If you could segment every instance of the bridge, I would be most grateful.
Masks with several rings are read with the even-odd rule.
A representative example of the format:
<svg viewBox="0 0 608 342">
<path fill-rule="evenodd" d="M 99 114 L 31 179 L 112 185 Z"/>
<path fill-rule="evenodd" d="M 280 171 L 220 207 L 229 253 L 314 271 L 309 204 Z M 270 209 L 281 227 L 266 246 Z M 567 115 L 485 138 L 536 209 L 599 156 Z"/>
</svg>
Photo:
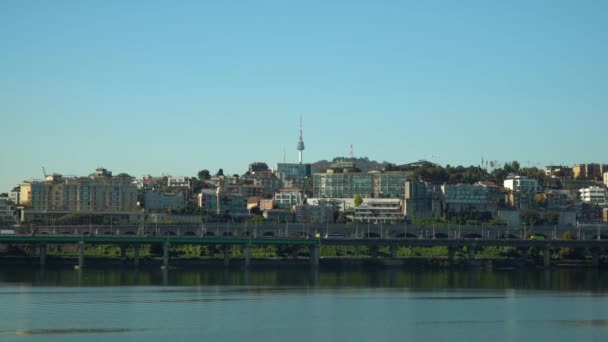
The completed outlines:
<svg viewBox="0 0 608 342">
<path fill-rule="evenodd" d="M 474 260 L 476 251 L 486 247 L 512 247 L 525 249 L 536 248 L 543 251 L 543 266 L 551 267 L 551 250 L 558 248 L 582 248 L 591 251 L 593 266 L 598 266 L 601 251 L 608 247 L 608 234 L 605 226 L 585 227 L 554 227 L 509 229 L 505 227 L 462 227 L 442 226 L 433 227 L 366 225 L 296 225 L 292 224 L 276 225 L 249 225 L 219 224 L 211 225 L 145 226 L 141 225 L 125 226 L 43 226 L 14 228 L 8 227 L 0 228 L 0 244 L 26 244 L 39 246 L 40 266 L 45 267 L 47 244 L 78 244 L 79 254 L 77 269 L 82 269 L 85 264 L 85 245 L 112 244 L 121 246 L 121 256 L 125 256 L 126 246 L 134 246 L 133 265 L 139 266 L 139 252 L 141 244 L 163 244 L 163 269 L 169 268 L 169 247 L 173 245 L 223 245 L 224 265 L 229 267 L 232 245 L 244 246 L 245 268 L 251 265 L 251 245 L 281 245 L 309 247 L 310 267 L 315 268 L 319 267 L 320 246 L 368 246 L 372 257 L 378 257 L 378 247 L 389 246 L 391 258 L 397 258 L 398 247 L 433 247 L 442 246 L 448 248 L 448 260 L 453 261 L 456 250 L 466 247 L 469 261 Z M 565 232 L 570 232 L 574 240 L 561 240 L 557 238 Z"/>
<path fill-rule="evenodd" d="M 505 239 L 525 239 L 532 234 L 555 240 L 568 231 L 576 240 L 608 239 L 608 225 L 560 226 L 529 227 L 523 226 L 515 228 L 485 225 L 475 226 L 441 224 L 430 226 L 367 224 L 296 224 L 292 223 L 276 224 L 256 224 L 214 223 L 208 224 L 159 225 L 154 224 L 140 225 L 96 225 L 62 226 L 5 227 L 0 230 L 13 230 L 20 235 L 66 235 L 89 236 L 139 236 L 228 237 L 236 236 L 247 237 L 279 237 L 294 238 L 298 237 L 331 236 L 366 238 L 400 238 L 423 239 L 457 239 L 462 238 Z"/>
</svg>

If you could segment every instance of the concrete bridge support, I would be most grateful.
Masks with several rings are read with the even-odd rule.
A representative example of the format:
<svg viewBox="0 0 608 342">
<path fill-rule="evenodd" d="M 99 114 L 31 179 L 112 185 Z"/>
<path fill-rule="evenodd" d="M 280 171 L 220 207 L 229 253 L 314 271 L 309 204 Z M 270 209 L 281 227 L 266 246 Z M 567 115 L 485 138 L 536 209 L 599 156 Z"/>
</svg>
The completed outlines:
<svg viewBox="0 0 608 342">
<path fill-rule="evenodd" d="M 229 267 L 230 263 L 230 259 L 231 245 L 226 244 L 226 245 L 223 246 L 224 262 L 224 267 Z"/>
<path fill-rule="evenodd" d="M 167 270 L 169 266 L 169 250 L 170 244 L 167 240 L 163 245 L 163 264 L 160 269 Z"/>
<path fill-rule="evenodd" d="M 248 242 L 245 246 L 244 252 L 245 256 L 245 267 L 250 267 L 251 261 L 251 244 L 249 243 Z"/>
<path fill-rule="evenodd" d="M 80 241 L 78 244 L 79 253 L 78 264 L 74 269 L 81 270 L 84 268 L 85 258 L 85 243 L 84 241 Z"/>
<path fill-rule="evenodd" d="M 397 244 L 394 243 L 390 245 L 391 258 L 396 259 L 398 256 L 398 248 Z"/>
<path fill-rule="evenodd" d="M 135 244 L 134 247 L 134 265 L 135 267 L 139 267 L 140 258 L 139 253 L 140 255 L 140 244 Z"/>
<path fill-rule="evenodd" d="M 549 268 L 551 265 L 551 249 L 550 247 L 546 247 L 544 248 L 543 257 L 543 265 L 545 268 Z"/>
<path fill-rule="evenodd" d="M 310 245 L 309 248 L 309 256 L 311 268 L 316 269 L 319 267 L 320 251 L 320 246 L 315 244 L 316 245 Z"/>
<path fill-rule="evenodd" d="M 40 261 L 40 265 L 43 269 L 46 265 L 47 244 L 46 246 L 46 244 L 41 244 L 39 247 Z"/>
<path fill-rule="evenodd" d="M 593 248 L 592 250 L 591 248 L 592 260 L 592 266 L 597 268 L 598 266 L 599 268 L 600 258 L 600 251 L 602 251 L 598 248 Z"/>
<path fill-rule="evenodd" d="M 451 265 L 452 264 L 454 263 L 454 259 L 456 248 L 454 247 L 448 247 L 448 261 Z"/>
<path fill-rule="evenodd" d="M 475 260 L 476 248 L 475 246 L 468 246 L 468 262 L 469 264 L 473 264 Z"/>
<path fill-rule="evenodd" d="M 127 246 L 125 245 L 120 245 L 120 257 L 121 259 L 125 259 L 126 257 L 126 252 Z"/>
<path fill-rule="evenodd" d="M 370 256 L 375 259 L 378 258 L 378 254 L 379 248 L 378 246 L 369 246 Z"/>
</svg>

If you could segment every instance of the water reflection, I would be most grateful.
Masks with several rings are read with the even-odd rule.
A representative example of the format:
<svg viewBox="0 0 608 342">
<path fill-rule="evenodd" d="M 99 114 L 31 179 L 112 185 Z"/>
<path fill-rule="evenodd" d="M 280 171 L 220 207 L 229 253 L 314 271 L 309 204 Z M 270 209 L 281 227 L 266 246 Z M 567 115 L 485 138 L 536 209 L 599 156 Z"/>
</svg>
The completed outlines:
<svg viewBox="0 0 608 342">
<path fill-rule="evenodd" d="M 146 332 L 157 331 L 161 329 L 136 329 L 120 328 L 112 329 L 100 328 L 84 329 L 74 328 L 72 329 L 42 329 L 20 330 L 0 331 L 0 336 L 18 336 L 41 335 L 52 335 L 75 334 L 92 334 L 96 335 L 98 334 L 121 333 Z"/>
<path fill-rule="evenodd" d="M 161 285 L 166 286 L 221 286 L 268 287 L 373 288 L 402 288 L 426 290 L 441 289 L 519 289 L 542 290 L 574 290 L 605 291 L 608 287 L 608 273 L 596 270 L 576 270 L 572 269 L 527 271 L 515 270 L 439 270 L 417 271 L 391 270 L 324 270 L 318 271 L 306 269 L 294 270 L 278 269 L 248 270 L 226 269 L 190 270 L 104 270 L 86 269 L 82 270 L 54 269 L 40 270 L 25 269 L 21 270 L 0 270 L 0 283 L 39 286 L 133 286 Z"/>
</svg>

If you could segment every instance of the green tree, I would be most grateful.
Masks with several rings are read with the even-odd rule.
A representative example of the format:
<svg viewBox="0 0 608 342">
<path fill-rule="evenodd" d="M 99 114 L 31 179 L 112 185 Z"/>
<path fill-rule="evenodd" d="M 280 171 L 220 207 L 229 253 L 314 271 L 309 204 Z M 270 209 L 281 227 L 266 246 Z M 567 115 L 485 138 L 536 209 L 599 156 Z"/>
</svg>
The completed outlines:
<svg viewBox="0 0 608 342">
<path fill-rule="evenodd" d="M 201 181 L 202 180 L 210 179 L 210 172 L 208 170 L 204 169 L 198 172 L 198 177 Z"/>
<path fill-rule="evenodd" d="M 224 174 L 224 173 L 222 168 L 221 168 L 217 171 L 216 176 L 220 177 L 218 176 L 223 176 Z"/>
<path fill-rule="evenodd" d="M 359 207 L 363 202 L 362 196 L 360 194 L 356 194 L 358 195 L 355 195 L 354 199 L 354 203 L 355 207 Z"/>
</svg>

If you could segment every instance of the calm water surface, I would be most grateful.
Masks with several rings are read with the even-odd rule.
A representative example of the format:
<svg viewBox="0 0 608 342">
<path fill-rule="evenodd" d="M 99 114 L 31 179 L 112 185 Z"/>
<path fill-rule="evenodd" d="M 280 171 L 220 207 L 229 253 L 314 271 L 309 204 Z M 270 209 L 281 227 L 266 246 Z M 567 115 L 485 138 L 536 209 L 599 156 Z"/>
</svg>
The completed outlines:
<svg viewBox="0 0 608 342">
<path fill-rule="evenodd" d="M 608 273 L 599 271 L 416 271 L 322 271 L 318 272 L 275 270 L 246 271 L 238 270 L 151 272 L 147 271 L 69 270 L 1 270 L 0 275 L 0 341 L 182 341 L 198 339 L 209 341 L 377 341 L 384 340 L 421 341 L 537 341 L 541 338 L 556 341 L 606 341 L 608 337 Z"/>
</svg>

